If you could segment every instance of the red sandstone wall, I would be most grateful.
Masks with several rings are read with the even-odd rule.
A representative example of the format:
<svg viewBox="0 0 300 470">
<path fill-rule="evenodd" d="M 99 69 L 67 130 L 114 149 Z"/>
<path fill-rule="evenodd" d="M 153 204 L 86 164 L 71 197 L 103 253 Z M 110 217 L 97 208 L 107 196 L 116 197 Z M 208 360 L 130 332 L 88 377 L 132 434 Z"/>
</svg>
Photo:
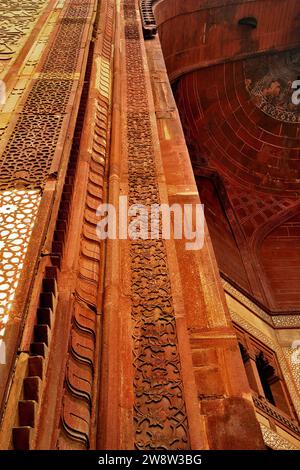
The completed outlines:
<svg viewBox="0 0 300 470">
<path fill-rule="evenodd" d="M 242 2 L 235 0 L 161 0 L 155 7 L 155 14 L 158 26 L 160 38 L 169 75 L 171 80 L 187 71 L 229 59 L 242 57 L 261 51 L 291 48 L 299 44 L 300 12 L 300 0 L 247 0 Z M 258 21 L 257 29 L 238 25 L 238 20 L 246 16 L 255 16 Z"/>
</svg>

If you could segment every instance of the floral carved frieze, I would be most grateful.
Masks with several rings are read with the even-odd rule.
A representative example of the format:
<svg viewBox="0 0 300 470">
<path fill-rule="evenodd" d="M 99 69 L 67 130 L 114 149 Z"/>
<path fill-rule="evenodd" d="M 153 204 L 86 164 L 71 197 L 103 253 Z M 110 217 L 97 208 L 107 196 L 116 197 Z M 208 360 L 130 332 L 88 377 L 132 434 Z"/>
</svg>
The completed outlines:
<svg viewBox="0 0 300 470">
<path fill-rule="evenodd" d="M 134 400 L 135 446 L 139 449 L 189 449 L 189 440 L 180 361 L 178 349 L 175 317 L 165 244 L 162 240 L 132 240 L 130 249 L 132 281 L 132 309 L 134 372 Z M 140 33 L 135 0 L 126 0 L 124 4 L 126 50 L 127 92 L 127 124 L 129 205 L 138 204 L 150 205 L 160 203 L 160 198 L 156 173 L 152 131 L 144 70 Z"/>
</svg>

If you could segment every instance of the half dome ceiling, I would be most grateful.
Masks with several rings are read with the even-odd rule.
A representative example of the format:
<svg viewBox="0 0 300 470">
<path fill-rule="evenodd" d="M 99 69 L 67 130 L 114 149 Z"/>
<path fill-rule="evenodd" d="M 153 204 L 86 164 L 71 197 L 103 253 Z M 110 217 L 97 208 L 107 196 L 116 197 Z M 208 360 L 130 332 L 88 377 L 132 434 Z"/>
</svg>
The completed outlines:
<svg viewBox="0 0 300 470">
<path fill-rule="evenodd" d="M 211 1 L 201 0 L 161 0 L 154 3 L 154 11 L 170 80 L 174 82 L 174 92 L 192 161 L 201 199 L 205 206 L 206 218 L 220 269 L 225 277 L 273 314 L 300 312 L 300 294 L 297 287 L 300 282 L 300 108 L 292 103 L 292 83 L 300 77 L 300 41 L 299 35 L 300 5 L 298 0 L 215 0 Z M 248 28 L 237 23 L 244 16 L 257 17 L 257 29 Z M 272 9 L 272 15 L 265 14 L 268 8 Z"/>
<path fill-rule="evenodd" d="M 206 209 L 206 216 L 220 269 L 225 276 L 273 312 L 290 312 L 300 310 L 300 296 L 297 292 L 297 281 L 300 286 L 300 233 L 298 219 L 300 208 L 300 141 L 299 108 L 292 103 L 292 83 L 300 74 L 299 63 L 300 49 L 273 54 L 262 54 L 243 60 L 228 62 L 192 72 L 181 77 L 175 88 L 175 94 L 201 197 Z M 213 174 L 218 180 L 215 198 L 220 199 L 225 214 L 220 218 L 220 206 L 213 201 L 212 191 L 207 199 L 208 187 L 203 178 Z M 270 232 L 276 234 L 269 239 Z"/>
<path fill-rule="evenodd" d="M 176 91 L 177 101 L 188 139 L 194 143 L 194 150 L 191 156 L 194 162 L 215 167 L 230 182 L 252 190 L 266 191 L 290 198 L 300 197 L 300 109 L 292 103 L 292 83 L 300 73 L 299 61 L 300 49 L 296 51 L 288 51 L 273 55 L 262 55 L 242 61 L 230 62 L 190 73 L 180 80 Z"/>
</svg>

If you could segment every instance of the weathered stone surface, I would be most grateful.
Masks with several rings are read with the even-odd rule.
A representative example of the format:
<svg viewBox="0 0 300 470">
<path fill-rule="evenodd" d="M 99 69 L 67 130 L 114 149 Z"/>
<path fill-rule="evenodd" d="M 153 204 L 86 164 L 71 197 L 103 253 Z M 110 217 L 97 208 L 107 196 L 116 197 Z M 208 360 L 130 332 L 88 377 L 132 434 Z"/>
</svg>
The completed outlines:
<svg viewBox="0 0 300 470">
<path fill-rule="evenodd" d="M 13 305 L 7 320 L 5 310 L 0 310 L 0 339 L 7 340 L 7 362 L 0 371 L 0 399 L 11 389 L 2 407 L 0 447 L 4 449 L 116 449 L 123 450 L 254 449 L 272 448 L 299 449 L 300 394 L 299 367 L 290 361 L 294 350 L 290 343 L 299 333 L 297 282 L 299 233 L 298 174 L 299 133 L 298 114 L 288 106 L 286 91 L 290 78 L 286 71 L 295 69 L 291 53 L 271 57 L 266 54 L 271 45 L 286 51 L 297 45 L 298 0 L 212 1 L 90 0 L 50 1 L 45 9 L 39 0 L 19 31 L 20 9 L 15 1 L 11 26 L 4 21 L 4 32 L 12 31 L 0 48 L 1 77 L 7 79 L 8 98 L 0 115 L 1 154 L 0 183 L 3 198 L 1 234 L 5 231 L 4 250 L 0 255 L 0 266 L 7 273 L 0 282 L 0 295 Z M 119 209 L 119 195 L 128 196 L 129 204 L 206 204 L 205 242 L 201 250 L 187 251 L 184 240 L 120 239 L 99 240 L 97 206 L 108 201 Z M 265 81 L 279 68 L 286 75 L 280 94 Z M 258 17 L 258 29 L 247 30 L 237 22 L 246 13 Z M 268 390 L 260 364 L 269 374 Z M 247 252 L 247 246 L 260 255 L 260 259 Z M 267 2 L 272 14 L 262 15 Z M 26 231 L 18 214 L 27 219 Z M 220 269 L 228 280 L 221 284 Z M 268 57 L 269 70 L 263 62 Z"/>
</svg>

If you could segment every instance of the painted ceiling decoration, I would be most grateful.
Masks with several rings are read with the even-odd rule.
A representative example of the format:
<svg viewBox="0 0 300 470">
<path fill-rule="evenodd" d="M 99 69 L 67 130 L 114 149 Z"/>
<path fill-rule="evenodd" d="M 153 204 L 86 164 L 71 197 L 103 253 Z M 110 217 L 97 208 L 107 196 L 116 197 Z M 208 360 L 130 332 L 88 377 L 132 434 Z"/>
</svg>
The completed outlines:
<svg viewBox="0 0 300 470">
<path fill-rule="evenodd" d="M 280 121 L 295 123 L 300 122 L 300 106 L 292 103 L 292 96 L 293 92 L 292 83 L 296 80 L 300 73 L 300 49 L 294 50 L 272 55 L 261 55 L 244 62 L 245 84 L 253 103 L 266 114 Z"/>
</svg>

